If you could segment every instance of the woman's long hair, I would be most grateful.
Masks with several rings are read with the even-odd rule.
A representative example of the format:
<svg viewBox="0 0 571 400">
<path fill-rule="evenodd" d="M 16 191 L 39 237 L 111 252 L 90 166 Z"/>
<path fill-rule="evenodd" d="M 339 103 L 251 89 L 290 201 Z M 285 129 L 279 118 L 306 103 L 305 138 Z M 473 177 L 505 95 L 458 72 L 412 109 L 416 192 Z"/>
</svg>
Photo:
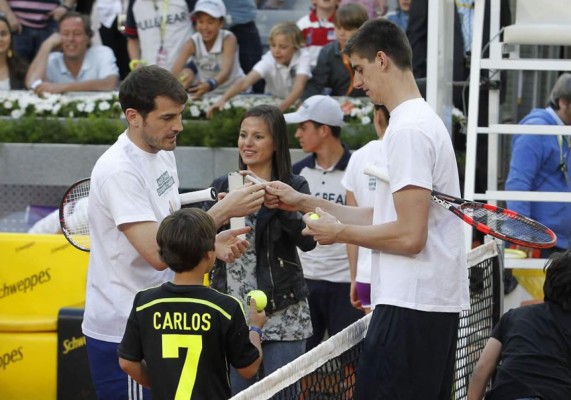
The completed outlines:
<svg viewBox="0 0 571 400">
<path fill-rule="evenodd" d="M 14 51 L 13 46 L 13 36 L 11 27 L 5 15 L 0 13 L 0 21 L 3 21 L 6 25 L 10 34 L 10 44 L 6 60 L 8 66 L 10 87 L 12 89 L 25 89 L 25 78 L 27 71 L 28 67 L 27 63 L 22 60 Z"/>
<path fill-rule="evenodd" d="M 286 123 L 282 112 L 277 107 L 269 105 L 260 105 L 252 108 L 245 112 L 240 121 L 240 126 L 247 117 L 255 117 L 259 118 L 265 122 L 272 136 L 274 144 L 274 151 L 272 157 L 272 180 L 275 175 L 278 180 L 286 183 L 290 182 L 292 170 L 291 167 L 291 160 Z M 239 168 L 244 171 L 247 167 L 239 155 Z"/>
</svg>

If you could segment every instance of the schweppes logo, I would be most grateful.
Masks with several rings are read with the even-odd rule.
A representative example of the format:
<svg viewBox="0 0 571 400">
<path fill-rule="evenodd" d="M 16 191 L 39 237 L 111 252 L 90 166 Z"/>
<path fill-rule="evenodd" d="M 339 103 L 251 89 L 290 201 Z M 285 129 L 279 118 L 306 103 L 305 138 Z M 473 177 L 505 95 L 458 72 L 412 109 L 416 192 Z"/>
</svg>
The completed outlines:
<svg viewBox="0 0 571 400">
<path fill-rule="evenodd" d="M 77 338 L 73 336 L 69 339 L 67 339 L 63 340 L 62 345 L 62 354 L 65 355 L 73 351 L 86 346 L 86 340 L 85 336 L 82 336 L 78 338 Z"/>
<path fill-rule="evenodd" d="M 5 370 L 9 365 L 23 360 L 24 356 L 23 351 L 23 346 L 21 346 L 6 352 L 0 355 L 0 371 Z"/>
</svg>

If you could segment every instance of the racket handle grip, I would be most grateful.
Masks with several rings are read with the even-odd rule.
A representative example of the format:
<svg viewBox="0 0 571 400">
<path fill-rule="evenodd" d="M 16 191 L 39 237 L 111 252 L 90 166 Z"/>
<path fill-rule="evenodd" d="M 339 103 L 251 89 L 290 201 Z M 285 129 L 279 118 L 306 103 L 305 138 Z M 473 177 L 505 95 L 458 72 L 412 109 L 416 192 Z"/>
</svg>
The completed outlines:
<svg viewBox="0 0 571 400">
<path fill-rule="evenodd" d="M 388 175 L 377 166 L 373 164 L 369 163 L 365 166 L 365 167 L 363 171 L 364 174 L 371 176 L 373 176 L 380 180 L 388 183 L 389 179 Z"/>
<path fill-rule="evenodd" d="M 211 201 L 216 200 L 217 192 L 215 188 L 211 187 L 206 189 L 180 194 L 180 201 L 182 205 L 188 204 L 205 201 Z"/>
</svg>

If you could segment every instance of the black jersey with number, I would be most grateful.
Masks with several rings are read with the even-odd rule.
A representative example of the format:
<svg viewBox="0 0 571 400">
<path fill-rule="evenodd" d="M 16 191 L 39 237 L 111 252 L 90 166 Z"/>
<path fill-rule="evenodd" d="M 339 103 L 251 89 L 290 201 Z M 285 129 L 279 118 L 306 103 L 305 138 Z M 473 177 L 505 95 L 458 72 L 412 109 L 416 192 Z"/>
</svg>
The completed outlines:
<svg viewBox="0 0 571 400">
<path fill-rule="evenodd" d="M 228 364 L 241 368 L 248 366 L 257 359 L 259 352 L 249 339 L 249 332 L 242 306 L 235 298 L 203 286 L 184 286 L 169 283 L 140 292 L 136 296 L 123 339 L 118 348 L 118 356 L 131 361 L 139 361 L 144 359 L 148 367 L 152 386 L 151 390 L 153 399 L 227 399 L 231 395 L 228 372 Z"/>
</svg>

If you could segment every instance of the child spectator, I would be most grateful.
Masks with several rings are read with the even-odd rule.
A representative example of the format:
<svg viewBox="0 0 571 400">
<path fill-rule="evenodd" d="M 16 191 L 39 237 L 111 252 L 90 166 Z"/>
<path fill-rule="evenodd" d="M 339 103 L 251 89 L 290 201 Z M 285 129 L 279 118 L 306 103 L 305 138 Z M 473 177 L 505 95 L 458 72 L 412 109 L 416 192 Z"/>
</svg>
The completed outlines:
<svg viewBox="0 0 571 400">
<path fill-rule="evenodd" d="M 307 50 L 303 48 L 303 38 L 299 29 L 294 23 L 284 22 L 275 25 L 269 34 L 270 49 L 254 67 L 250 73 L 237 81 L 208 109 L 207 116 L 211 118 L 214 112 L 223 108 L 226 101 L 230 99 L 239 93 L 244 91 L 261 79 L 265 79 L 265 93 L 284 99 L 277 107 L 283 112 L 297 100 L 302 94 L 306 84 L 311 75 L 310 56 Z"/>
<path fill-rule="evenodd" d="M 230 31 L 223 29 L 226 13 L 226 8 L 222 0 L 199 0 L 196 5 L 191 15 L 197 32 L 183 45 L 176 60 L 171 69 L 174 75 L 178 76 L 189 93 L 193 94 L 193 99 L 198 99 L 208 92 L 222 94 L 233 83 L 238 79 L 244 77 L 244 73 L 240 67 L 236 37 Z M 190 67 L 185 65 L 190 56 L 194 56 L 193 62 L 197 70 L 197 77 Z"/>
<path fill-rule="evenodd" d="M 353 71 L 349 57 L 342 52 L 346 42 L 359 28 L 364 23 L 369 19 L 366 11 L 360 4 L 352 3 L 341 6 L 337 11 L 334 18 L 336 40 L 324 46 L 321 50 L 318 57 L 317 63 L 312 72 L 312 77 L 308 82 L 303 95 L 303 99 L 316 95 L 364 97 L 365 95 L 363 90 L 354 88 L 352 84 L 353 76 Z"/>
<path fill-rule="evenodd" d="M 152 397 L 158 399 L 226 399 L 230 397 L 230 388 L 228 372 L 231 363 L 243 377 L 254 377 L 262 360 L 261 339 L 261 329 L 265 322 L 265 311 L 256 312 L 255 300 L 250 302 L 249 311 L 250 330 L 247 325 L 241 303 L 234 298 L 202 285 L 204 274 L 210 271 L 216 258 L 215 251 L 216 228 L 213 219 L 205 212 L 196 208 L 184 208 L 163 219 L 156 236 L 161 259 L 175 272 L 174 281 L 140 292 L 136 295 L 123 339 L 117 351 L 121 368 L 140 384 L 151 389 Z"/>
<path fill-rule="evenodd" d="M 398 5 L 396 10 L 392 12 L 387 13 L 385 17 L 390 21 L 394 23 L 406 33 L 408 26 L 410 5 L 412 0 L 398 0 Z"/>
<path fill-rule="evenodd" d="M 334 19 L 335 14 L 339 1 L 337 0 L 314 0 L 312 9 L 309 14 L 301 18 L 297 21 L 297 25 L 301 31 L 305 40 L 306 46 L 311 54 L 311 66 L 314 67 L 316 65 L 318 56 L 320 51 L 323 46 L 335 40 Z"/>
</svg>

